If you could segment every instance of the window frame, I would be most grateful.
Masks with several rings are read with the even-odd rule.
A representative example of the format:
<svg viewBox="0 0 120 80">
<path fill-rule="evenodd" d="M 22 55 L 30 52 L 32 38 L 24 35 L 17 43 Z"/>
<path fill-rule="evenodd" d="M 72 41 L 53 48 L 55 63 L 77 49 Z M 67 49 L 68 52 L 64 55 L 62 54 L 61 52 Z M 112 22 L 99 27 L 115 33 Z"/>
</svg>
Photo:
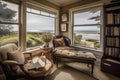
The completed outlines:
<svg viewBox="0 0 120 80">
<path fill-rule="evenodd" d="M 68 31 L 69 35 L 69 39 L 70 38 L 72 42 L 72 46 L 74 42 L 74 35 L 73 37 L 74 32 L 73 28 L 74 30 L 74 13 L 76 12 L 83 11 L 88 9 L 88 10 L 95 7 L 99 7 L 101 10 L 101 15 L 100 13 L 101 17 L 101 25 L 100 29 L 101 27 L 100 32 L 100 47 L 101 45 L 100 50 L 97 50 L 90 48 L 79 46 L 79 47 L 84 49 L 96 51 L 101 52 L 103 52 L 103 19 L 102 21 L 103 17 L 102 14 L 103 16 L 103 7 L 102 9 L 103 4 L 103 2 L 102 4 L 99 0 L 98 2 L 96 2 L 88 4 L 82 6 L 76 7 L 69 9 L 69 15 L 70 13 L 69 18 L 70 18 L 69 25 L 69 33 Z"/>
<path fill-rule="evenodd" d="M 55 24 L 56 24 L 56 14 L 52 12 L 48 12 L 43 10 L 40 10 L 40 9 L 39 10 L 34 8 L 31 8 L 31 7 L 27 7 L 29 9 L 29 11 L 26 10 L 26 14 L 28 13 L 33 14 L 33 15 L 44 16 L 44 17 L 48 17 L 48 18 L 54 18 L 55 21 L 55 24 L 54 24 L 55 26 L 54 26 L 54 35 L 55 35 L 55 28 L 56 28 L 56 25 Z M 27 44 L 26 44 L 26 48 L 28 51 L 29 49 L 35 49 L 35 48 L 38 48 L 39 46 L 27 47 Z M 44 14 L 42 14 L 41 12 L 44 12 L 47 13 L 48 15 L 44 15 Z M 27 37 L 27 28 L 28 26 L 26 26 L 26 37 Z M 35 10 L 35 11 L 39 11 L 40 13 L 33 12 Z M 52 13 L 55 17 L 50 16 Z M 26 21 L 27 21 L 27 18 L 26 18 Z M 28 24 L 26 23 L 26 24 Z M 33 10 L 33 11 L 32 10 Z M 26 15 L 27 16 L 27 15 Z"/>
<path fill-rule="evenodd" d="M 100 32 L 101 30 L 101 23 L 100 25 L 101 21 L 101 15 L 102 17 L 101 12 L 101 11 L 100 7 L 96 7 L 98 8 L 92 8 L 91 10 L 99 9 L 100 11 L 100 23 L 96 24 L 91 23 L 93 24 L 76 24 L 78 25 L 74 24 L 74 18 L 75 20 L 74 16 L 77 12 L 77 15 L 79 13 L 91 11 L 88 9 L 84 9 L 84 11 L 81 10 L 73 13 L 73 19 L 74 17 L 73 22 L 73 33 L 75 33 L 74 30 L 75 27 L 82 27 L 80 26 L 84 27 L 89 26 L 89 28 L 93 26 L 100 26 Z M 97 49 L 90 47 L 80 46 L 79 44 L 79 47 L 87 48 L 90 49 L 88 48 L 95 50 L 93 49 L 97 50 Z M 100 39 L 101 37 L 101 31 L 100 33 Z M 100 43 L 100 47 L 101 49 L 101 45 Z M 73 39 L 74 41 L 74 36 Z M 100 42 L 101 44 L 101 39 Z M 74 45 L 74 44 L 73 43 L 73 45 Z M 99 49 L 98 48 L 98 50 L 99 50 Z"/>
<path fill-rule="evenodd" d="M 41 10 L 46 12 L 50 12 L 56 14 L 55 27 L 56 25 L 55 30 L 55 34 L 58 35 L 59 33 L 59 17 L 60 13 L 59 15 L 59 10 L 48 6 L 40 3 L 38 3 L 34 1 L 28 1 L 27 3 L 27 7 L 33 8 L 34 9 Z"/>
<path fill-rule="evenodd" d="M 14 22 L 6 21 L 0 21 L 0 24 L 10 24 L 19 25 L 20 21 L 19 19 L 20 11 L 20 4 L 17 2 L 10 1 L 4 0 L 6 2 L 11 3 L 17 5 L 18 5 L 18 22 Z"/>
<path fill-rule="evenodd" d="M 59 26 L 59 10 L 54 8 L 44 5 L 40 3 L 38 3 L 34 1 L 29 1 L 27 2 L 27 7 L 26 8 L 32 8 L 33 9 L 39 10 L 45 12 L 51 13 L 49 16 L 46 15 L 43 15 L 41 14 L 41 12 L 40 12 L 40 14 L 37 14 L 37 15 L 42 15 L 42 16 L 51 17 L 54 18 L 54 17 L 50 16 L 53 13 L 53 14 L 56 14 L 56 16 L 55 16 L 55 30 L 54 33 L 56 35 L 59 34 L 59 27 L 58 26 Z M 26 50 L 28 50 L 27 46 L 26 46 Z M 30 48 L 29 49 L 32 49 L 32 47 Z M 27 28 L 27 26 L 26 27 Z M 36 47 L 37 48 L 37 46 Z M 27 11 L 27 10 L 26 10 Z M 36 13 L 35 14 L 36 14 Z M 26 31 L 27 32 L 27 31 Z M 26 43 L 27 44 L 27 43 Z"/>
<path fill-rule="evenodd" d="M 19 2 L 9 1 L 4 0 L 6 1 L 5 2 L 11 3 L 17 5 L 18 5 L 18 21 L 17 22 L 7 21 L 0 21 L 0 24 L 7 25 L 17 25 L 18 27 L 18 35 L 17 33 L 18 37 L 17 35 L 18 39 L 18 47 L 19 45 L 19 40 L 20 42 L 19 33 L 20 31 L 19 30 L 20 26 L 19 28 L 20 24 L 20 6 Z"/>
<path fill-rule="evenodd" d="M 19 17 L 18 20 L 19 23 L 12 23 L 8 22 L 10 23 L 6 22 L 8 23 L 4 22 L 0 22 L 0 24 L 14 24 L 19 26 L 18 30 L 19 28 L 18 32 L 19 30 L 18 39 L 18 46 L 22 48 L 20 48 L 21 51 L 25 51 L 27 49 L 26 46 L 26 9 L 28 6 L 31 7 L 38 9 L 39 9 L 52 12 L 55 13 L 56 13 L 56 20 L 55 27 L 56 25 L 55 29 L 55 33 L 56 35 L 59 34 L 59 26 L 58 28 L 59 24 L 59 10 L 48 6 L 46 5 L 44 5 L 40 3 L 33 1 L 29 0 L 31 1 L 22 0 L 24 1 L 15 1 L 11 0 L 6 2 L 14 3 L 19 5 L 19 9 L 18 12 L 19 10 L 18 17 Z"/>
</svg>

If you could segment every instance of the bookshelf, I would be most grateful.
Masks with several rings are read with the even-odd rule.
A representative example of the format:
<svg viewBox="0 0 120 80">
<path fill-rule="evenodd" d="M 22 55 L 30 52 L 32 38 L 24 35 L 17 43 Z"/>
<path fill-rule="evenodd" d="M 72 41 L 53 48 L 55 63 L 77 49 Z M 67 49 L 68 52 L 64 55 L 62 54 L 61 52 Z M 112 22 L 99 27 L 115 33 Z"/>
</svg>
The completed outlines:
<svg viewBox="0 0 120 80">
<path fill-rule="evenodd" d="M 103 6 L 104 10 L 104 51 L 103 56 L 101 60 L 101 70 L 105 72 L 108 72 L 115 75 L 120 76 L 120 67 L 119 69 L 120 65 L 120 2 L 116 2 L 118 3 L 113 3 L 106 5 Z"/>
</svg>

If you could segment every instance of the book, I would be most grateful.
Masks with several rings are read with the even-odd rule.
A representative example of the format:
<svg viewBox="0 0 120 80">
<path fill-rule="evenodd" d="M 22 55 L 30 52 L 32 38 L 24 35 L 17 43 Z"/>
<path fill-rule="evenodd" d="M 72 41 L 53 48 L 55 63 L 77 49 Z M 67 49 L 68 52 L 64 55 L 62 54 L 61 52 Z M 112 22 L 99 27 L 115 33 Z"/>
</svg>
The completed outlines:
<svg viewBox="0 0 120 80">
<path fill-rule="evenodd" d="M 29 72 L 31 70 L 44 70 L 46 63 L 46 57 L 44 56 L 39 56 L 41 57 L 35 56 L 37 57 L 34 57 L 30 63 L 30 64 L 28 67 Z"/>
</svg>

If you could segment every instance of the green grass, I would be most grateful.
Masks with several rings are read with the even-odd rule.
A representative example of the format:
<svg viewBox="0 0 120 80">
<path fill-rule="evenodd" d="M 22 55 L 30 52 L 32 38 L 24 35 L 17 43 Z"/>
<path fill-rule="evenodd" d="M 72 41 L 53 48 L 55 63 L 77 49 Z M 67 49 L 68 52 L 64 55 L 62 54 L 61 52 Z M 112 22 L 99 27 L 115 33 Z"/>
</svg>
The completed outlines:
<svg viewBox="0 0 120 80">
<path fill-rule="evenodd" d="M 32 33 L 34 34 L 29 33 L 28 35 L 27 33 L 27 47 L 31 47 L 38 46 L 43 44 L 43 40 L 42 42 L 41 38 L 39 34 L 36 34 Z"/>
<path fill-rule="evenodd" d="M 27 47 L 31 47 L 38 46 L 43 44 L 43 40 L 42 42 L 41 38 L 39 34 L 32 33 L 28 33 L 27 36 L 26 40 L 27 42 Z M 12 34 L 7 36 L 1 37 L 0 38 L 0 46 L 1 46 L 8 43 L 14 43 L 18 45 L 18 35 L 16 34 Z"/>
</svg>

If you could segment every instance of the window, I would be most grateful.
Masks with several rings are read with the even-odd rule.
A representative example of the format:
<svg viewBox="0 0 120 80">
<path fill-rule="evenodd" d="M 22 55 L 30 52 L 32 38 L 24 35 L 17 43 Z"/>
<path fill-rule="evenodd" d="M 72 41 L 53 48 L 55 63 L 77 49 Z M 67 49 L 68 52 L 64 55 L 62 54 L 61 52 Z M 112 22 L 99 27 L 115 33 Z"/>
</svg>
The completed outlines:
<svg viewBox="0 0 120 80">
<path fill-rule="evenodd" d="M 41 37 L 42 33 L 47 32 L 48 32 L 54 35 L 55 31 L 55 21 L 56 17 L 55 19 L 55 14 L 47 12 L 42 11 L 29 8 L 27 10 L 27 40 L 26 38 L 27 42 L 26 40 L 27 44 L 27 48 L 33 47 L 31 48 L 35 47 L 36 48 L 38 46 L 42 45 L 44 43 L 41 39 Z"/>
<path fill-rule="evenodd" d="M 91 9 L 77 12 L 74 12 L 74 25 L 73 23 L 74 27 L 73 25 L 74 36 L 73 34 L 74 42 L 73 41 L 74 45 L 83 47 L 88 48 L 99 50 L 101 49 L 101 44 L 100 46 L 101 41 L 100 38 L 101 32 L 100 34 L 101 30 L 100 31 L 101 27 L 101 19 L 100 21 L 101 14 L 100 16 L 101 11 L 100 8 L 95 8 Z"/>
<path fill-rule="evenodd" d="M 19 27 L 18 14 L 19 13 L 18 10 L 19 5 L 12 3 L 4 1 L 0 1 L 0 46 L 5 45 L 3 44 L 12 43 L 10 42 L 17 44 L 18 46 L 18 32 L 19 28 L 18 30 Z"/>
</svg>

